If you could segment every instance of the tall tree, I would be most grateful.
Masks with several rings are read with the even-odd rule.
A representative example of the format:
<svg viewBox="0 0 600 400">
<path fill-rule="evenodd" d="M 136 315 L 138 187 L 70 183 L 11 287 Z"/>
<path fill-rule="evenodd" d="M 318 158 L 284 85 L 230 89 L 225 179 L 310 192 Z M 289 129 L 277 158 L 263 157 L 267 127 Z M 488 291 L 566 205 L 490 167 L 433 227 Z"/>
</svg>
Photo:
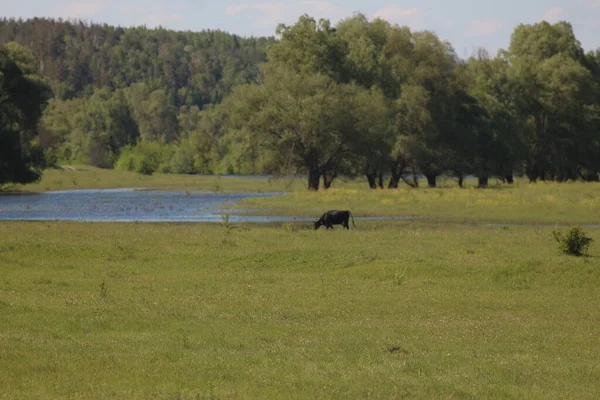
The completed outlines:
<svg viewBox="0 0 600 400">
<path fill-rule="evenodd" d="M 324 186 L 329 186 L 334 175 L 326 175 L 336 173 L 345 160 L 353 155 L 353 151 L 368 132 L 368 123 L 362 116 L 379 115 L 381 108 L 376 107 L 384 102 L 381 96 L 378 92 L 370 92 L 352 84 L 339 84 L 326 75 L 299 73 L 290 70 L 284 65 L 271 64 L 264 67 L 265 72 L 260 85 L 246 85 L 238 88 L 222 106 L 229 109 L 232 121 L 236 126 L 243 126 L 256 134 L 263 135 L 265 146 L 277 152 L 284 165 L 291 165 L 308 175 L 308 190 L 319 190 L 321 176 L 325 177 Z"/>
<path fill-rule="evenodd" d="M 513 32 L 509 49 L 510 66 L 508 75 L 517 111 L 522 118 L 527 155 L 525 172 L 531 181 L 539 179 L 555 179 L 560 181 L 577 178 L 584 170 L 594 169 L 594 158 L 586 155 L 587 143 L 597 142 L 597 134 L 591 126 L 594 120 L 594 95 L 597 90 L 592 73 L 580 44 L 577 40 L 569 23 L 561 22 L 552 25 L 546 22 L 541 22 L 533 25 L 521 25 Z"/>
<path fill-rule="evenodd" d="M 17 45 L 13 44 L 5 47 L 0 47 L 0 184 L 9 182 L 26 183 L 38 179 L 41 175 L 40 168 L 44 166 L 44 157 L 37 142 L 38 132 L 38 124 L 43 110 L 51 96 L 50 88 L 41 78 L 36 75 L 37 66 L 33 58 L 25 49 Z"/>
</svg>

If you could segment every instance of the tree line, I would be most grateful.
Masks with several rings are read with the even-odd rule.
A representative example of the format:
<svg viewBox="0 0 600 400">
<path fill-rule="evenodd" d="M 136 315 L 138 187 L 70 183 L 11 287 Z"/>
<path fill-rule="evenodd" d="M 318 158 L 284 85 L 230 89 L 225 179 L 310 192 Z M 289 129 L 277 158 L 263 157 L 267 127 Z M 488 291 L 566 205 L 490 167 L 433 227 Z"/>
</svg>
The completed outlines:
<svg viewBox="0 0 600 400">
<path fill-rule="evenodd" d="M 416 187 L 422 174 L 431 187 L 442 174 L 455 176 L 460 184 L 466 175 L 475 175 L 482 187 L 494 176 L 511 183 L 514 176 L 526 176 L 530 180 L 600 180 L 600 50 L 585 53 L 568 22 L 517 25 L 507 48 L 493 57 L 483 50 L 463 61 L 449 44 L 430 31 L 415 31 L 377 19 L 371 21 L 357 13 L 334 26 L 327 20 L 303 16 L 293 25 L 279 25 L 275 38 L 242 38 L 220 32 L 174 32 L 161 29 L 123 28 L 48 20 L 1 20 L 0 44 L 18 42 L 26 48 L 35 68 L 55 93 L 41 117 L 38 131 L 46 164 L 74 161 L 144 172 L 275 174 L 298 173 L 308 176 L 308 189 L 328 188 L 338 176 L 365 176 L 371 188 L 396 188 L 401 181 Z"/>
</svg>

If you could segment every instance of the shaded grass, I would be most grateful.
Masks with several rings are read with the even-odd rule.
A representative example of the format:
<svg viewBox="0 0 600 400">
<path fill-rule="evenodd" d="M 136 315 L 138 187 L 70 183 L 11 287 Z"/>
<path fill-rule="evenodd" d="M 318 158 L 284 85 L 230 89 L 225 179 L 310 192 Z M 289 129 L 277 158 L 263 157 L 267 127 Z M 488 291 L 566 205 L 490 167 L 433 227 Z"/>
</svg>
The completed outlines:
<svg viewBox="0 0 600 400">
<path fill-rule="evenodd" d="M 235 226 L 228 234 L 219 224 L 155 224 L 0 222 L 0 357 L 0 398 L 523 398 L 597 398 L 600 393 L 600 309 L 596 306 L 600 293 L 599 232 L 590 231 L 595 240 L 589 259 L 560 255 L 549 229 L 473 227 L 419 223 L 361 223 L 356 230 L 312 231 L 308 225 Z"/>
</svg>

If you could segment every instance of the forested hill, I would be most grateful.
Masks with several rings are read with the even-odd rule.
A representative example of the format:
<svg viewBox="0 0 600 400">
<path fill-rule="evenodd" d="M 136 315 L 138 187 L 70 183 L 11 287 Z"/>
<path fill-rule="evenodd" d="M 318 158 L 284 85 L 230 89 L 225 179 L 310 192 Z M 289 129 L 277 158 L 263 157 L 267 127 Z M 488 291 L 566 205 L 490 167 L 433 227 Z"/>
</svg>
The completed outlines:
<svg viewBox="0 0 600 400">
<path fill-rule="evenodd" d="M 10 42 L 16 42 L 29 49 L 38 62 L 40 75 L 51 79 L 56 99 L 66 99 L 89 96 L 95 88 L 125 89 L 136 83 L 146 82 L 179 95 L 179 102 L 201 106 L 210 103 L 218 103 L 235 85 L 248 82 L 257 74 L 256 65 L 266 59 L 266 47 L 274 38 L 244 38 L 219 31 L 179 32 L 163 29 L 148 29 L 144 27 L 123 28 L 106 25 L 38 18 L 26 20 L 5 19 L 0 19 L 0 46 Z"/>
</svg>

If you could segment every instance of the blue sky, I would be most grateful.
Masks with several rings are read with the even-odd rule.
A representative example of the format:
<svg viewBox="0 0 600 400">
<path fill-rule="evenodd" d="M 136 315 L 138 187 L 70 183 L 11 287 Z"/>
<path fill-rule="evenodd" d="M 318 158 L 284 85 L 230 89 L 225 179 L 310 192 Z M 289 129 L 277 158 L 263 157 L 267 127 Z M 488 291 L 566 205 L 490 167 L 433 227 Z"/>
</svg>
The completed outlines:
<svg viewBox="0 0 600 400">
<path fill-rule="evenodd" d="M 273 36 L 278 23 L 293 24 L 301 14 L 306 13 L 316 18 L 328 18 L 333 24 L 360 11 L 370 19 L 380 17 L 396 24 L 408 26 L 416 30 L 430 29 L 452 44 L 459 56 L 465 58 L 473 54 L 476 48 L 484 47 L 494 55 L 499 48 L 508 48 L 511 32 L 520 23 L 531 24 L 544 20 L 552 23 L 562 20 L 568 21 L 573 25 L 576 35 L 586 50 L 600 48 L 600 0 L 505 0 L 501 1 L 481 0 L 474 2 L 467 0 L 404 0 L 400 1 L 384 0 L 223 0 L 216 1 L 188 0 L 0 0 L 1 15 L 5 17 L 52 17 L 73 18 L 122 26 L 143 25 L 154 27 L 160 25 L 169 29 L 198 31 L 204 29 L 218 29 L 243 36 Z"/>
</svg>

